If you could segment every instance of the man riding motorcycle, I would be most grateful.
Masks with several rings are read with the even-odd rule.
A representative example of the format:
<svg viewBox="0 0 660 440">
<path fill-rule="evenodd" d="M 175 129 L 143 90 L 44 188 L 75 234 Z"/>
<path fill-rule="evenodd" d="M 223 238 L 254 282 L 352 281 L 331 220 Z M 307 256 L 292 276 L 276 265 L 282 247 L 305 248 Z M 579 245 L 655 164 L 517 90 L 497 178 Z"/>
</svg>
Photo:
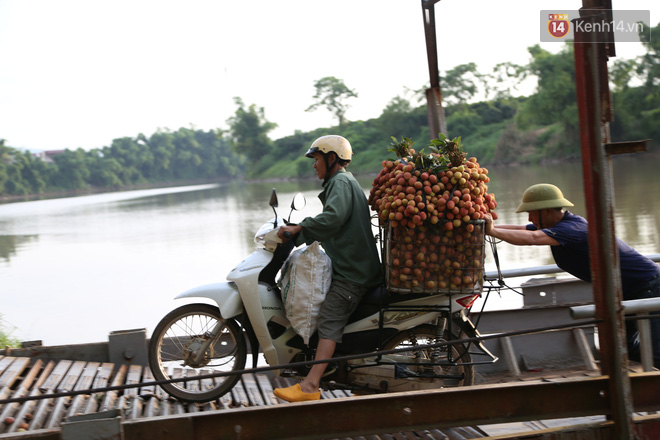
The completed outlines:
<svg viewBox="0 0 660 440">
<path fill-rule="evenodd" d="M 337 345 L 342 339 L 342 334 L 349 317 L 365 294 L 383 281 L 376 243 L 371 228 L 369 207 L 362 188 L 350 172 L 346 171 L 353 154 L 349 140 L 337 135 L 327 135 L 314 141 L 305 156 L 314 159 L 314 168 L 319 179 L 323 181 L 323 191 L 318 195 L 323 205 L 323 212 L 315 217 L 307 217 L 297 225 L 283 226 L 277 234 L 284 242 L 288 232 L 297 245 L 319 241 L 332 262 L 332 283 L 319 313 L 318 324 L 319 340 L 315 356 L 316 360 L 331 358 Z M 319 383 L 328 364 L 315 364 L 302 382 L 286 388 L 278 388 L 273 391 L 275 395 L 289 402 L 316 400 L 320 399 Z"/>
</svg>

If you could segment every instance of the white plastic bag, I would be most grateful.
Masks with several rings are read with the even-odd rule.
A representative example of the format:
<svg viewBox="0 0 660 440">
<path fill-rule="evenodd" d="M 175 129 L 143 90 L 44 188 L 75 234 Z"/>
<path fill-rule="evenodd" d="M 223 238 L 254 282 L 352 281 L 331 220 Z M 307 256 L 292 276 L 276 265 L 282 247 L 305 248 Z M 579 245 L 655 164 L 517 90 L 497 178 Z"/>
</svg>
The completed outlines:
<svg viewBox="0 0 660 440">
<path fill-rule="evenodd" d="M 330 287 L 332 270 L 330 259 L 321 248 L 319 242 L 315 242 L 310 245 L 293 251 L 284 264 L 279 282 L 286 315 L 294 330 L 302 337 L 305 344 L 309 345 L 309 339 L 316 329 L 320 307 Z"/>
</svg>

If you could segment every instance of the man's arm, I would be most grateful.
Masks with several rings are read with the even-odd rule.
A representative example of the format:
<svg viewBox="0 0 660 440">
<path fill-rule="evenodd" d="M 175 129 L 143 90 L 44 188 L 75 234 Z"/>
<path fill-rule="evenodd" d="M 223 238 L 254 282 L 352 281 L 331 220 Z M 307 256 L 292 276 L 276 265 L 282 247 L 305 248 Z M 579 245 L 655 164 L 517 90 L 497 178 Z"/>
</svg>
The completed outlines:
<svg viewBox="0 0 660 440">
<path fill-rule="evenodd" d="M 524 226 L 506 225 L 502 227 L 494 227 L 493 220 L 490 214 L 486 214 L 485 218 L 486 224 L 486 228 L 485 233 L 493 237 L 514 245 L 559 245 L 560 243 L 540 230 L 527 230 Z"/>
</svg>

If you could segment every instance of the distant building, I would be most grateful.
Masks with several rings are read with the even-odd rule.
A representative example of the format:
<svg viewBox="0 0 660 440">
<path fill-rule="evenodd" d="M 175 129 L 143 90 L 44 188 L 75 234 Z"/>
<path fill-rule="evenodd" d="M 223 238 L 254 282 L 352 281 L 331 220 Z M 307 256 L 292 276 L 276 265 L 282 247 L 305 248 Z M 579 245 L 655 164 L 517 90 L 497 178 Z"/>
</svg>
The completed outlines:
<svg viewBox="0 0 660 440">
<path fill-rule="evenodd" d="M 66 150 L 46 150 L 48 151 L 43 151 L 35 153 L 33 153 L 33 156 L 47 163 L 54 163 L 53 157 L 59 154 L 63 154 Z"/>
</svg>

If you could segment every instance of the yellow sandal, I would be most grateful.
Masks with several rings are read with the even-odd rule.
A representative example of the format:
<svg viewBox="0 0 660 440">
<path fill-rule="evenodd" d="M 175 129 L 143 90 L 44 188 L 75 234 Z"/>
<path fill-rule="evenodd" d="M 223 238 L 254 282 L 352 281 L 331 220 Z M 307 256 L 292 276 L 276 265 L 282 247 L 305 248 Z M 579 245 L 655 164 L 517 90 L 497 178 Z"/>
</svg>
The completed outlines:
<svg viewBox="0 0 660 440">
<path fill-rule="evenodd" d="M 300 384 L 296 384 L 286 388 L 277 388 L 273 390 L 274 394 L 281 399 L 285 400 L 289 402 L 298 402 L 318 400 L 320 399 L 320 391 L 312 393 L 307 393 L 302 391 Z"/>
</svg>

